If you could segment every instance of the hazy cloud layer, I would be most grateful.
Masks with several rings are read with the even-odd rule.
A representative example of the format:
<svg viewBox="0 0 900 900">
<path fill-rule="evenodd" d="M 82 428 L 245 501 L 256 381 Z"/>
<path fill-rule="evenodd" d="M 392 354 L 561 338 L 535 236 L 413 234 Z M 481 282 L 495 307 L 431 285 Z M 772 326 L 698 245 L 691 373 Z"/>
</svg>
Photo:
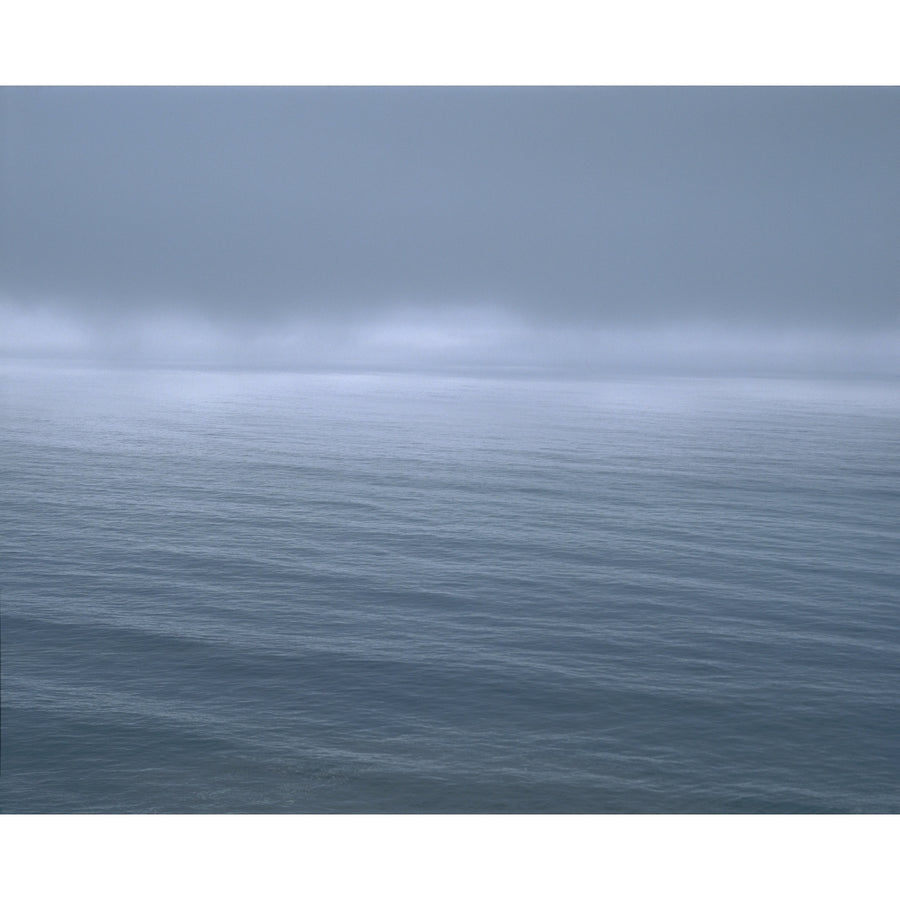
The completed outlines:
<svg viewBox="0 0 900 900">
<path fill-rule="evenodd" d="M 758 360 L 786 347 L 815 346 L 821 357 L 892 360 L 898 327 L 898 91 L 881 89 L 5 89 L 0 108 L 0 308 L 4 329 L 0 352 L 178 356 L 198 355 L 304 363 L 422 359 L 490 362 L 613 359 L 628 346 L 686 357 L 702 352 L 723 358 L 754 345 Z"/>
</svg>

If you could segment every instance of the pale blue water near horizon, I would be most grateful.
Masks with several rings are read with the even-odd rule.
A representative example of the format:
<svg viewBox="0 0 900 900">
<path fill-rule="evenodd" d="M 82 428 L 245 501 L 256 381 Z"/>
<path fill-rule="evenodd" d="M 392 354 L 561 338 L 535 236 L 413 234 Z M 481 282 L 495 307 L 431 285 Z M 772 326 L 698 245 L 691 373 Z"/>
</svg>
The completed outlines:
<svg viewBox="0 0 900 900">
<path fill-rule="evenodd" d="M 296 373 L 42 367 L 21 363 L 2 371 L 0 624 L 2 628 L 0 802 L 5 813 L 502 812 L 599 813 L 900 813 L 900 384 L 894 379 L 663 378 L 543 379 L 430 374 Z"/>
</svg>

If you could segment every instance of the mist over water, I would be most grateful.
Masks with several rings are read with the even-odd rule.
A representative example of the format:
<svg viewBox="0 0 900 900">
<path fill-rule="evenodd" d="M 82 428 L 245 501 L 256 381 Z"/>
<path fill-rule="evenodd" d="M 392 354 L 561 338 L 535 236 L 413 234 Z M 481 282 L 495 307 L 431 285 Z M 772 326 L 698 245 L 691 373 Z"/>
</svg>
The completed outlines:
<svg viewBox="0 0 900 900">
<path fill-rule="evenodd" d="M 264 323 L 254 328 L 217 326 L 205 320 L 174 315 L 130 318 L 123 321 L 91 324 L 53 311 L 17 309 L 9 305 L 0 310 L 5 325 L 0 350 L 13 359 L 129 365 L 162 365 L 291 370 L 364 370 L 506 372 L 608 376 L 617 374 L 824 375 L 900 375 L 900 332 L 887 328 L 877 332 L 837 333 L 832 331 L 723 326 L 706 323 L 649 326 L 571 325 L 539 323 L 496 309 L 450 307 L 439 313 L 424 313 L 408 307 L 347 324 L 324 319 L 286 320 L 277 327 Z"/>
<path fill-rule="evenodd" d="M 887 89 L 232 89 L 0 90 L 0 694 L 0 808 L 4 812 L 899 812 L 900 691 L 900 319 L 898 315 L 898 91 Z"/>
</svg>

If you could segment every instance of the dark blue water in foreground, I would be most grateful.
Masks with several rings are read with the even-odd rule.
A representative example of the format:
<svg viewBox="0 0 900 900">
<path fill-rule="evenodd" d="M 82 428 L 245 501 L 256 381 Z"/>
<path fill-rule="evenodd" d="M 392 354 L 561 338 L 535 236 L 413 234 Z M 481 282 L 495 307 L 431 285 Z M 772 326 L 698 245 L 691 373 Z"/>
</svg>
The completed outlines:
<svg viewBox="0 0 900 900">
<path fill-rule="evenodd" d="M 580 382 L 390 375 L 7 369 L 2 373 L 2 573 L 2 810 L 12 812 L 900 812 L 900 387 L 897 382 L 673 379 Z"/>
</svg>

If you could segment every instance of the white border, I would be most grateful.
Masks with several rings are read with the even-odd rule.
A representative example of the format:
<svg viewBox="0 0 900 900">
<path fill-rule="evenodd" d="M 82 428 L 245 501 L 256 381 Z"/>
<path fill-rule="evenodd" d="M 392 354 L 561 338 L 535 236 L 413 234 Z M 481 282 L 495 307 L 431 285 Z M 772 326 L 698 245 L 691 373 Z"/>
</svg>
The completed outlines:
<svg viewBox="0 0 900 900">
<path fill-rule="evenodd" d="M 896 886 L 893 862 L 900 839 L 900 819 L 887 816 L 330 816 L 43 816 L 0 818 L 6 896 L 25 897 L 87 896 L 94 897 L 329 897 L 504 898 L 659 897 L 722 898 L 894 898 Z"/>
<path fill-rule="evenodd" d="M 164 0 L 123 3 L 119 0 L 5 0 L 0 31 L 0 82 L 7 84 L 858 84 L 896 84 L 898 7 L 886 0 L 857 0 L 853 3 L 824 0 L 631 0 L 616 2 L 497 0 L 330 0 L 318 3 L 263 0 L 250 4 L 205 0 Z"/>
</svg>

